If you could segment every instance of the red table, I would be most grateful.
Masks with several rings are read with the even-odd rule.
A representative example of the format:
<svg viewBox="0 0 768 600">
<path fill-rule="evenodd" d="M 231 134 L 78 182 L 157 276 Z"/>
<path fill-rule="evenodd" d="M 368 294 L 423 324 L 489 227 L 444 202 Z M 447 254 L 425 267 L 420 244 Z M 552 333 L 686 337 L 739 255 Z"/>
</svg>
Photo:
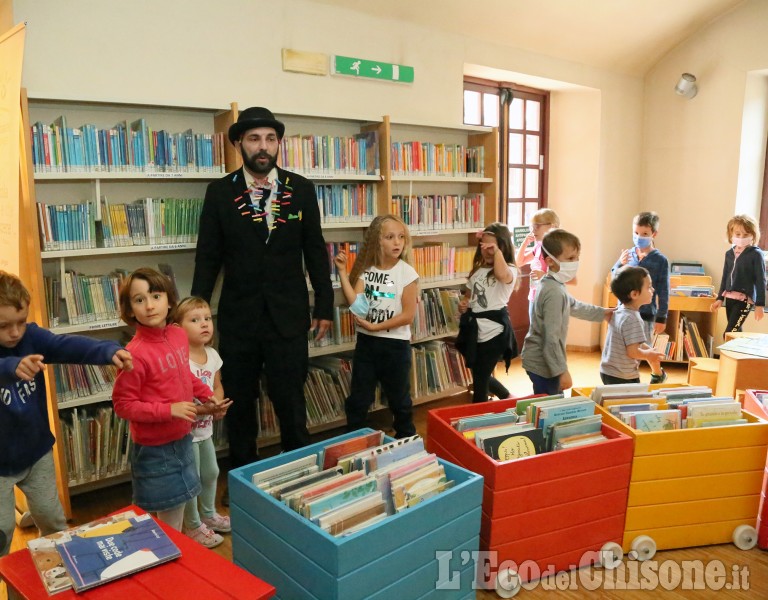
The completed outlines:
<svg viewBox="0 0 768 600">
<path fill-rule="evenodd" d="M 51 597 L 60 600 L 142 600 L 155 598 L 165 600 L 201 598 L 216 600 L 243 598 L 258 600 L 271 598 L 275 592 L 275 588 L 194 541 L 187 536 L 161 523 L 162 527 L 182 552 L 181 558 L 77 594 L 70 589 L 50 597 L 44 588 L 27 549 L 18 551 L 0 559 L 0 578 L 6 582 L 10 600 L 17 598 L 46 600 Z M 132 510 L 143 513 L 138 507 L 129 506 L 119 511 Z"/>
</svg>

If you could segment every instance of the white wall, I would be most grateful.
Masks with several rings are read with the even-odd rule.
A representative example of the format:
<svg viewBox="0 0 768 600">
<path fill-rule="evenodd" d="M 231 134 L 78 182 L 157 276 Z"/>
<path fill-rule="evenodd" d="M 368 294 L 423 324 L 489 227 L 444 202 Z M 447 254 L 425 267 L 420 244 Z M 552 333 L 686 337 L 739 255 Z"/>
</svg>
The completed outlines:
<svg viewBox="0 0 768 600">
<path fill-rule="evenodd" d="M 742 124 L 748 87 L 752 96 L 757 83 L 748 84 L 751 74 L 768 68 L 768 46 L 765 42 L 768 29 L 768 1 L 750 0 L 675 49 L 648 73 L 645 80 L 645 120 L 642 175 L 643 207 L 657 209 L 663 218 L 659 246 L 671 258 L 700 260 L 719 283 L 724 254 L 728 247 L 724 232 L 727 221 L 735 213 L 742 139 Z M 687 100 L 674 94 L 672 89 L 683 71 L 692 73 L 698 78 L 699 92 L 693 100 Z M 759 329 L 751 317 L 746 329 Z M 747 208 L 748 201 L 740 201 L 739 210 Z M 754 197 L 752 214 L 757 217 Z"/>
<path fill-rule="evenodd" d="M 600 302 L 599 288 L 608 269 L 628 241 L 631 216 L 639 210 L 643 95 L 643 81 L 541 55 L 419 27 L 395 20 L 382 20 L 307 0 L 219 0 L 156 1 L 72 0 L 68 2 L 14 0 L 15 19 L 29 23 L 23 81 L 31 97 L 223 108 L 236 100 L 240 106 L 266 105 L 275 112 L 369 119 L 390 115 L 393 121 L 459 126 L 462 118 L 462 82 L 465 64 L 481 65 L 567 83 L 572 87 L 552 94 L 551 206 L 561 214 L 564 226 L 578 234 L 583 241 L 582 272 L 573 294 L 585 301 Z M 361 57 L 415 66 L 415 84 L 405 85 L 288 73 L 281 70 L 281 48 Z M 574 325 L 570 345 L 596 346 L 598 327 Z"/>
</svg>

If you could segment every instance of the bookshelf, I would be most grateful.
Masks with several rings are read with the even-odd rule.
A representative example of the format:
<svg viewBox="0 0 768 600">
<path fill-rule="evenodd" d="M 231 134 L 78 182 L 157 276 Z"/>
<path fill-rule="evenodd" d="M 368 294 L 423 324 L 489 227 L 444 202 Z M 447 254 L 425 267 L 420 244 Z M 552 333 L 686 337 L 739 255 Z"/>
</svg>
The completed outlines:
<svg viewBox="0 0 768 600">
<path fill-rule="evenodd" d="M 708 346 L 708 339 L 714 335 L 717 315 L 708 310 L 715 297 L 698 297 L 682 296 L 674 294 L 674 288 L 678 286 L 711 286 L 711 277 L 704 275 L 680 275 L 670 277 L 670 286 L 669 309 L 665 332 L 669 337 L 669 341 L 676 345 L 671 357 L 662 362 L 681 364 L 688 364 L 688 353 L 684 346 L 684 322 L 695 325 L 705 350 Z M 616 307 L 617 299 L 610 291 L 610 274 L 603 285 L 602 305 L 608 307 Z M 601 327 L 600 347 L 603 348 L 607 331 L 607 324 L 603 323 Z M 673 357 L 677 350 L 677 358 Z"/>
<path fill-rule="evenodd" d="M 43 224 L 39 262 L 52 302 L 43 318 L 43 325 L 58 333 L 78 333 L 128 342 L 129 331 L 114 311 L 114 292 L 119 284 L 119 274 L 143 266 L 170 265 L 181 296 L 189 294 L 193 274 L 196 227 L 188 227 L 168 238 L 149 230 L 159 209 L 150 199 L 203 199 L 207 183 L 241 166 L 238 155 L 226 139 L 227 128 L 238 118 L 237 103 L 221 109 L 124 105 L 42 99 L 29 100 L 31 152 L 37 165 L 34 175 L 39 223 Z M 287 124 L 280 164 L 315 182 L 322 211 L 324 236 L 329 243 L 360 243 L 373 217 L 393 210 L 392 196 L 422 198 L 421 210 L 407 215 L 416 250 L 425 254 L 419 266 L 422 292 L 457 288 L 465 283 L 468 266 L 444 269 L 448 257 L 464 246 L 474 252 L 476 231 L 496 217 L 498 197 L 496 187 L 498 133 L 496 129 L 432 127 L 391 123 L 387 116 L 376 122 L 277 113 L 277 118 Z M 110 405 L 110 389 L 59 399 L 57 389 L 62 384 L 52 372 L 49 377 L 52 424 L 57 439 L 56 458 L 65 484 L 62 494 L 66 511 L 70 512 L 69 495 L 125 481 L 128 472 L 111 470 L 77 476 L 67 475 L 67 460 L 75 451 L 74 436 L 66 436 L 75 416 L 89 418 Z M 396 168 L 392 152 L 407 142 L 418 142 L 436 157 L 447 147 L 451 150 L 450 172 L 435 173 Z M 464 393 L 467 385 L 446 384 L 436 387 L 423 375 L 414 405 Z M 205 165 L 197 168 L 189 159 L 180 167 L 172 162 L 185 132 L 199 149 L 208 142 Z M 347 356 L 355 348 L 353 338 L 342 343 L 309 348 L 310 361 Z M 442 330 L 429 332 L 414 343 L 414 353 L 436 352 L 432 345 L 456 334 L 444 324 Z M 313 433 L 344 425 L 343 414 L 309 427 Z M 146 145 L 115 153 L 120 134 Z M 473 154 L 474 173 L 457 172 L 456 156 L 465 165 L 468 147 Z M 196 225 L 197 214 L 190 208 L 178 209 L 184 223 Z M 68 296 L 64 281 L 75 273 L 81 276 L 79 297 L 74 280 Z M 266 432 L 259 440 L 260 447 L 278 442 L 278 438 Z M 46 290 L 40 289 L 34 300 L 46 307 Z M 54 221 L 65 205 L 69 210 L 69 220 Z M 433 378 L 445 376 L 445 367 L 434 366 Z M 431 221 L 410 222 L 414 215 L 430 215 Z M 114 211 L 126 215 L 122 231 Z M 100 279 L 116 273 L 111 284 Z M 337 305 L 343 304 L 343 295 L 337 291 Z M 143 218 L 132 213 L 143 209 Z M 150 164 L 153 147 L 155 167 Z"/>
</svg>

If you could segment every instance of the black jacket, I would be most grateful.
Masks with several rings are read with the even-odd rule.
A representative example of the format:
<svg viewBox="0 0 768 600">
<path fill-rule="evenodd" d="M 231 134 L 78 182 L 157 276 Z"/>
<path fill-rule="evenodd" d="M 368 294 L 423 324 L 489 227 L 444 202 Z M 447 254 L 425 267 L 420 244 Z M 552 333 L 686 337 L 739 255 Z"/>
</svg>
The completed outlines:
<svg viewBox="0 0 768 600">
<path fill-rule="evenodd" d="M 269 314 L 278 332 L 285 338 L 307 333 L 310 325 L 309 293 L 303 269 L 304 263 L 314 291 L 314 318 L 331 320 L 333 315 L 333 296 L 328 255 L 322 233 L 319 210 L 314 185 L 304 177 L 278 168 L 278 199 L 280 206 L 275 225 L 266 244 L 259 235 L 249 205 L 244 205 L 246 185 L 242 168 L 208 185 L 201 215 L 192 288 L 192 293 L 210 301 L 219 272 L 223 266 L 224 274 L 217 323 L 220 334 L 245 341 L 255 336 L 265 311 Z"/>
<path fill-rule="evenodd" d="M 723 294 L 727 291 L 741 292 L 753 300 L 756 306 L 765 306 L 766 280 L 765 260 L 761 251 L 757 246 L 747 246 L 737 259 L 733 247 L 726 252 L 718 299 L 722 301 L 724 299 Z"/>
</svg>

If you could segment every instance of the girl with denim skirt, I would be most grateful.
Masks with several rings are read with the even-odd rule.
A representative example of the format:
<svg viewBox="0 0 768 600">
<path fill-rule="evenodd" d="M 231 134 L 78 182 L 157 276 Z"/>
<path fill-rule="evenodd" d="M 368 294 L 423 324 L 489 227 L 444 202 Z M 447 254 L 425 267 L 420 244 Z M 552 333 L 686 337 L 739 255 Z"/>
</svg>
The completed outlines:
<svg viewBox="0 0 768 600">
<path fill-rule="evenodd" d="M 156 513 L 158 519 L 181 531 L 185 504 L 200 493 L 201 486 L 193 455 L 191 429 L 197 415 L 193 399 L 221 405 L 209 387 L 192 374 L 189 368 L 189 345 L 186 333 L 178 326 L 169 324 L 171 311 L 177 302 L 177 294 L 171 280 L 154 269 L 140 267 L 125 279 L 118 294 L 122 320 L 136 328 L 136 334 L 128 346 L 133 356 L 134 370 L 119 373 L 114 385 L 113 400 L 116 414 L 129 422 L 133 444 L 130 455 L 134 503 L 146 511 Z"/>
</svg>

